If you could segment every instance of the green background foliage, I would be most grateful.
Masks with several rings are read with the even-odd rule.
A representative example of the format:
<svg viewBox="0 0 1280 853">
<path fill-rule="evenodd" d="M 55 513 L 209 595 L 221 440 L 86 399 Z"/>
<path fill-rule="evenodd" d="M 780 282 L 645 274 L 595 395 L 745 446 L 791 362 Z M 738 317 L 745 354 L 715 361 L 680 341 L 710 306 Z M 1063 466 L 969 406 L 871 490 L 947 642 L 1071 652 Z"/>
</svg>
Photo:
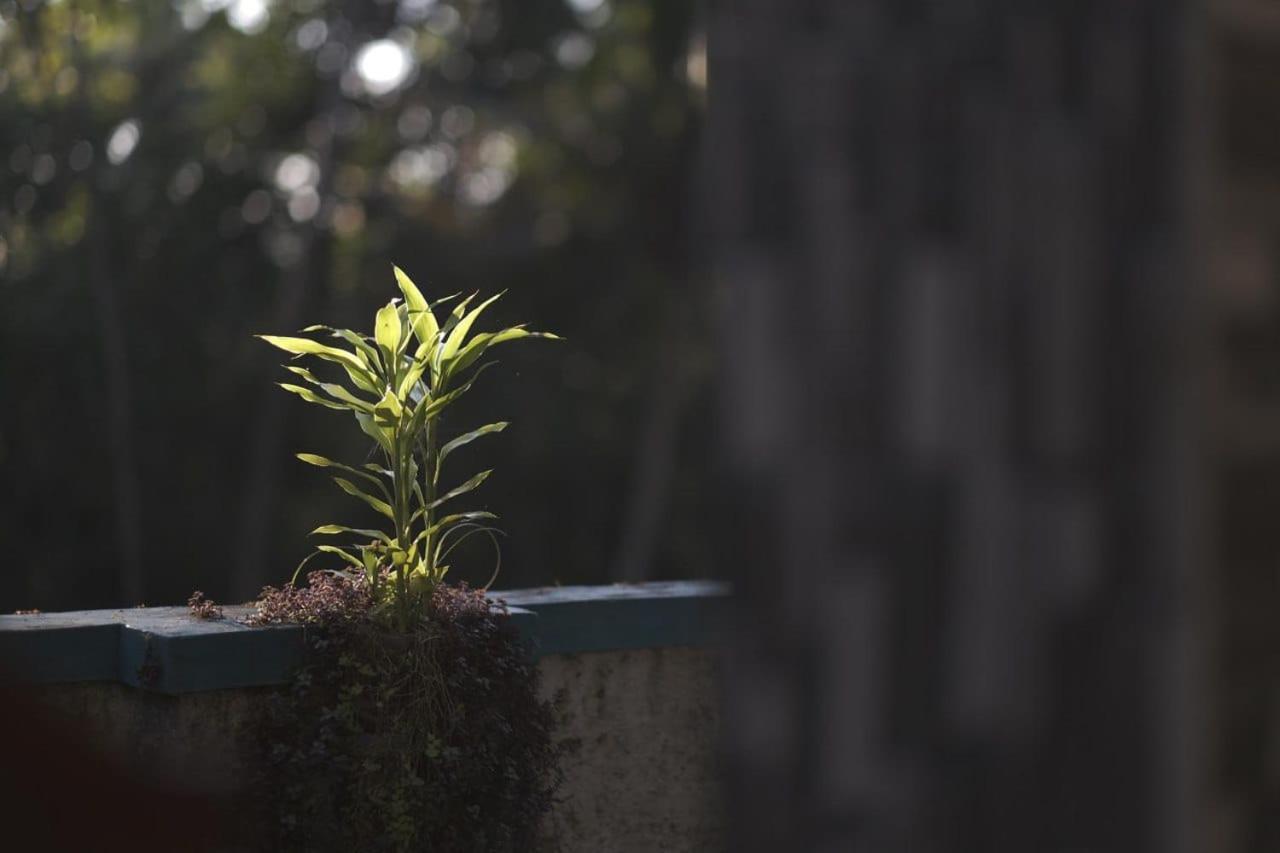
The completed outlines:
<svg viewBox="0 0 1280 853">
<path fill-rule="evenodd" d="M 296 449 L 322 448 L 333 459 L 359 457 L 363 438 L 275 389 L 276 361 L 252 334 L 294 331 L 310 323 L 361 328 L 386 297 L 391 261 L 409 270 L 428 295 L 508 289 L 493 322 L 528 321 L 566 336 L 563 346 L 529 348 L 459 405 L 513 420 L 504 442 L 486 445 L 485 467 L 496 468 L 481 507 L 502 514 L 506 532 L 502 586 L 712 573 L 704 538 L 707 283 L 689 256 L 691 168 L 703 106 L 694 5 L 674 0 L 476 0 L 361 3 L 326 0 L 6 3 L 0 4 L 0 532 L 10 569 L 0 592 L 0 610 L 178 602 L 195 586 L 222 600 L 250 597 L 266 582 L 281 583 L 309 548 L 306 532 L 348 506 L 291 457 Z M 489 561 L 480 553 L 474 573 L 455 566 L 458 578 L 482 583 Z M 403 68 L 409 73 L 387 92 L 387 76 Z M 381 51 L 381 66 L 360 52 L 373 44 Z"/>
</svg>

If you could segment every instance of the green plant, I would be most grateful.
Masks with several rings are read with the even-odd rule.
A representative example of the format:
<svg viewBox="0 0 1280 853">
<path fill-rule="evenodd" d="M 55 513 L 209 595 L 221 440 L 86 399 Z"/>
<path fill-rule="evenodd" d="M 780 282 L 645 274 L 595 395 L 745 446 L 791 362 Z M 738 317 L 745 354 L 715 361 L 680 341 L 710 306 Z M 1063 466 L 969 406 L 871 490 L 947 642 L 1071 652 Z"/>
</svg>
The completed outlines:
<svg viewBox="0 0 1280 853">
<path fill-rule="evenodd" d="M 309 338 L 260 335 L 263 340 L 297 357 L 312 357 L 343 369 L 347 383 L 324 381 L 302 366 L 286 366 L 306 384 L 281 383 L 281 387 L 314 404 L 353 414 L 360 429 L 375 443 L 384 464 L 346 465 L 312 453 L 297 454 L 302 461 L 341 472 L 333 478 L 342 490 L 366 503 L 390 522 L 391 531 L 326 524 L 314 529 L 313 534 L 364 537 L 365 541 L 345 546 L 321 545 L 294 571 L 293 583 L 304 565 L 318 554 L 333 554 L 364 576 L 379 607 L 393 606 L 400 624 L 405 627 L 449 570 L 446 561 L 454 548 L 474 534 L 489 535 L 497 550 L 493 513 L 478 511 L 437 514 L 444 504 L 479 487 L 492 471 L 483 471 L 442 493 L 441 466 L 454 450 L 482 436 L 504 430 L 508 422 L 493 422 L 443 442 L 439 427 L 441 414 L 461 397 L 492 362 L 481 361 L 490 348 L 505 342 L 528 338 L 558 339 L 554 334 L 528 331 L 523 325 L 471 334 L 478 316 L 502 295 L 496 295 L 469 309 L 477 293 L 459 301 L 441 325 L 433 309 L 455 299 L 457 294 L 430 304 L 402 269 L 393 268 L 403 299 L 393 299 L 376 313 L 372 337 L 321 325 L 307 327 L 302 333 L 326 332 L 351 348 L 332 346 Z"/>
</svg>

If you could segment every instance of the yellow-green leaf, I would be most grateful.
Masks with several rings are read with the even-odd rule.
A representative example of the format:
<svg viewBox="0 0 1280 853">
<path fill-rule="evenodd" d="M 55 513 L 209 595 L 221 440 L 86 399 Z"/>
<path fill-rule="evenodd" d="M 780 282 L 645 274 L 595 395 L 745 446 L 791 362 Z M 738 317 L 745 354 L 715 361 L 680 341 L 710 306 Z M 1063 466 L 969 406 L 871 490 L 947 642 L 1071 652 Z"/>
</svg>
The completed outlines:
<svg viewBox="0 0 1280 853">
<path fill-rule="evenodd" d="M 356 409 L 369 412 L 373 412 L 373 404 L 354 396 L 345 387 L 332 383 L 326 383 L 319 380 L 307 369 L 294 366 L 287 364 L 286 369 L 300 376 L 305 380 L 323 390 L 332 397 L 349 404 Z"/>
<path fill-rule="evenodd" d="M 486 425 L 455 438 L 444 444 L 439 453 L 439 463 L 442 464 L 445 458 L 454 450 L 482 436 L 502 431 L 508 426 L 510 422 L 497 422 Z"/>
<path fill-rule="evenodd" d="M 334 554 L 339 556 L 359 569 L 363 570 L 363 565 L 361 561 L 343 549 L 335 546 L 324 545 L 320 545 L 315 549 L 319 552 Z"/>
<path fill-rule="evenodd" d="M 430 356 L 430 351 L 435 345 L 439 332 L 438 324 L 425 297 L 410 278 L 397 266 L 393 266 L 394 273 L 408 309 L 410 322 L 416 338 L 421 345 L 428 348 L 426 355 Z"/>
<path fill-rule="evenodd" d="M 269 335 L 258 335 L 259 338 L 287 352 L 297 355 L 312 355 L 341 364 L 363 373 L 368 371 L 363 362 L 354 354 L 348 351 L 333 347 L 305 338 Z"/>
<path fill-rule="evenodd" d="M 366 502 L 370 506 L 391 520 L 395 521 L 395 513 L 389 504 L 362 491 L 351 482 L 341 477 L 333 477 L 335 481 L 343 491 Z"/>
<path fill-rule="evenodd" d="M 286 383 L 278 383 L 280 387 L 290 392 L 298 395 L 306 401 L 340 411 L 349 411 L 352 407 L 346 404 L 339 403 L 323 397 L 319 395 L 307 388 Z"/>
<path fill-rule="evenodd" d="M 427 508 L 434 508 L 453 498 L 473 490 L 483 483 L 488 477 L 492 473 L 492 469 L 477 474 L 462 485 L 451 490 L 444 495 L 429 504 Z"/>
<path fill-rule="evenodd" d="M 500 293 L 486 300 L 463 317 L 452 330 L 444 344 L 440 357 L 441 362 L 448 361 L 456 354 L 474 322 L 485 308 L 500 298 L 504 294 Z"/>
<path fill-rule="evenodd" d="M 385 430 L 376 424 L 373 416 L 358 411 L 355 416 L 362 431 L 374 439 L 383 450 L 389 454 L 393 452 L 393 445 Z"/>
<path fill-rule="evenodd" d="M 400 418 L 403 413 L 403 407 L 397 397 L 388 388 L 374 408 L 375 421 L 381 426 L 397 426 Z"/>
<path fill-rule="evenodd" d="M 401 327 L 399 314 L 395 302 L 390 302 L 378 311 L 375 320 L 375 341 L 394 359 L 398 349 L 401 338 Z"/>
<path fill-rule="evenodd" d="M 336 468 L 375 484 L 382 492 L 385 497 L 390 500 L 390 495 L 383 481 L 372 474 L 341 463 L 336 462 L 320 455 L 308 453 L 299 453 L 295 455 L 299 460 L 318 467 L 329 467 Z"/>
<path fill-rule="evenodd" d="M 352 534 L 379 540 L 388 544 L 393 544 L 391 537 L 381 530 L 353 528 L 341 525 L 328 524 L 317 527 L 310 535 L 329 535 Z"/>
</svg>

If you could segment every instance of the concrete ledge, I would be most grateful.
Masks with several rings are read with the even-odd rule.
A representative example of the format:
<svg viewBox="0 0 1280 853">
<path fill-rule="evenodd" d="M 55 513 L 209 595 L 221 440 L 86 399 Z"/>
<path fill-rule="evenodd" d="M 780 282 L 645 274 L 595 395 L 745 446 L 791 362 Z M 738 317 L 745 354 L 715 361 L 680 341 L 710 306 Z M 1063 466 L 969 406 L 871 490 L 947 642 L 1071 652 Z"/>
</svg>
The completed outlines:
<svg viewBox="0 0 1280 853">
<path fill-rule="evenodd" d="M 514 607 L 531 611 L 537 615 L 536 638 L 540 655 L 682 646 L 702 646 L 716 642 L 719 635 L 718 606 L 729 594 L 728 584 L 702 581 L 660 582 L 659 583 L 537 588 L 492 594 Z"/>
<path fill-rule="evenodd" d="M 242 623 L 249 610 L 248 606 L 224 607 L 224 620 L 193 619 L 184 606 L 0 616 L 0 684 L 43 684 L 94 681 L 114 681 L 167 694 L 282 684 L 302 657 L 304 635 L 302 626 L 251 627 Z M 708 582 L 676 582 L 592 587 L 564 587 L 496 592 L 491 597 L 507 601 L 518 629 L 539 655 L 704 645 L 716 641 L 715 610 L 728 593 L 726 585 Z"/>
</svg>

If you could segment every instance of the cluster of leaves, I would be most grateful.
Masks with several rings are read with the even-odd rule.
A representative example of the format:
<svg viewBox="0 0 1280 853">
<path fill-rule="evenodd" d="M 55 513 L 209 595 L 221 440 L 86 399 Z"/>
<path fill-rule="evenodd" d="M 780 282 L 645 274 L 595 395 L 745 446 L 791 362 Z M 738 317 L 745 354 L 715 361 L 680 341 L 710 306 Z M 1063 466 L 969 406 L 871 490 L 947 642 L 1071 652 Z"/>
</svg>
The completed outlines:
<svg viewBox="0 0 1280 853">
<path fill-rule="evenodd" d="M 219 620 L 225 617 L 222 608 L 213 601 L 205 596 L 203 592 L 196 590 L 189 598 L 187 603 L 189 611 L 194 618 L 205 620 Z"/>
<path fill-rule="evenodd" d="M 245 620 L 252 625 L 291 624 L 329 628 L 367 617 L 375 604 L 370 587 L 364 575 L 317 571 L 308 574 L 306 586 L 298 586 L 292 583 L 281 587 L 266 586 L 256 604 L 255 612 Z"/>
<path fill-rule="evenodd" d="M 281 387 L 312 404 L 350 413 L 381 454 L 382 464 L 347 465 L 313 453 L 297 454 L 301 461 L 342 472 L 333 479 L 344 492 L 359 499 L 392 523 L 392 531 L 327 524 L 315 529 L 313 534 L 363 537 L 347 546 L 322 545 L 311 555 L 334 554 L 363 576 L 376 604 L 394 604 L 401 627 L 407 627 L 416 608 L 449 571 L 445 561 L 458 545 L 474 534 L 489 535 L 497 551 L 493 513 L 478 510 L 436 516 L 442 505 L 477 488 L 492 472 L 484 470 L 454 488 L 441 492 L 441 468 L 450 453 L 482 436 L 504 430 L 508 422 L 494 422 L 442 442 L 438 425 L 443 411 L 468 391 L 489 363 L 480 360 L 494 345 L 524 338 L 557 338 L 550 333 L 529 331 L 522 325 L 496 331 L 470 334 L 479 315 L 502 295 L 494 296 L 469 309 L 476 293 L 458 302 L 442 324 L 413 280 L 397 267 L 393 269 L 404 300 L 392 300 L 376 313 L 373 336 L 325 326 L 310 326 L 303 332 L 326 332 L 352 348 L 348 349 L 302 337 L 260 336 L 263 340 L 295 356 L 309 356 L 341 367 L 350 384 L 321 380 L 305 367 L 286 367 L 307 385 L 281 383 Z M 437 301 L 436 307 L 457 295 Z"/>
<path fill-rule="evenodd" d="M 370 617 L 376 603 L 364 576 L 314 572 L 308 586 L 266 591 L 256 617 L 260 623 L 299 622 L 309 625 L 309 657 L 288 691 L 274 699 L 258 733 L 266 765 L 255 798 L 271 828 L 265 845 L 271 850 L 342 851 L 521 851 L 535 849 L 539 822 L 551 805 L 560 780 L 551 706 L 538 698 L 538 674 L 502 606 L 478 591 L 441 584 L 434 587 L 422 612 L 407 632 Z"/>
</svg>

